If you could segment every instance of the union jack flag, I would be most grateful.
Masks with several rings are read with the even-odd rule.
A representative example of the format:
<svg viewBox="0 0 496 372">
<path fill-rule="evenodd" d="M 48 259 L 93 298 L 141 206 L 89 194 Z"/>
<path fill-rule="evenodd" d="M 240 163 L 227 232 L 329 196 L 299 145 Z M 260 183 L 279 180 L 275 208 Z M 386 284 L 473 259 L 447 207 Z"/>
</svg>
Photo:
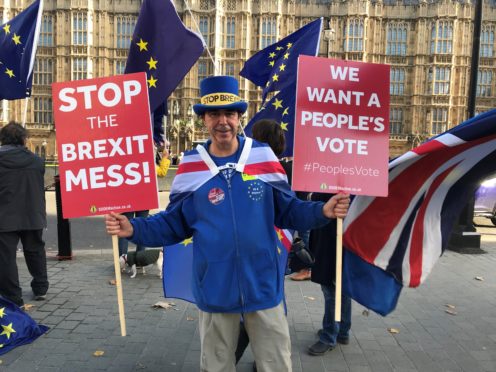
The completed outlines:
<svg viewBox="0 0 496 372">
<path fill-rule="evenodd" d="M 243 148 L 237 164 L 227 164 L 237 171 L 242 173 L 243 177 L 255 176 L 262 181 L 283 192 L 292 193 L 287 182 L 287 177 L 277 158 L 268 145 L 254 141 L 250 138 L 245 138 Z M 170 298 L 178 298 L 194 303 L 194 297 L 192 291 L 193 238 L 189 238 L 175 245 L 164 247 L 163 278 L 164 296 Z M 183 200 L 213 177 L 218 174 L 220 170 L 211 158 L 204 146 L 198 145 L 196 149 L 186 153 L 179 166 L 171 188 L 169 209 L 175 208 Z M 284 274 L 292 239 L 292 232 L 275 227 L 278 238 L 277 244 L 279 272 Z"/>
<path fill-rule="evenodd" d="M 496 109 L 477 116 L 437 136 L 390 162 L 389 167 L 389 194 L 386 198 L 363 196 L 358 196 L 354 199 L 344 223 L 343 243 L 348 250 L 343 268 L 343 275 L 350 280 L 343 280 L 343 290 L 357 301 L 381 314 L 385 315 L 394 309 L 402 286 L 416 287 L 423 282 L 446 247 L 455 223 L 461 211 L 475 191 L 480 181 L 496 171 Z M 365 275 L 370 275 L 367 270 L 376 272 L 380 269 L 388 280 L 391 290 L 388 294 L 379 286 L 373 289 L 366 283 L 370 277 L 362 282 L 355 266 L 359 261 Z M 377 295 L 377 290 L 383 293 L 384 301 L 380 299 L 371 300 L 369 295 Z"/>
</svg>

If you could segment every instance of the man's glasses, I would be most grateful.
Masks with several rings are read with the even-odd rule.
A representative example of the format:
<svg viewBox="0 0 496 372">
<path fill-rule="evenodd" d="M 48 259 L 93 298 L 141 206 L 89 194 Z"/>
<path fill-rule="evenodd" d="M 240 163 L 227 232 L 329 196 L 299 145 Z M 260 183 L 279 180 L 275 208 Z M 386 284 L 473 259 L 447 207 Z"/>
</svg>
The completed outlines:
<svg viewBox="0 0 496 372">
<path fill-rule="evenodd" d="M 233 110 L 217 110 L 215 111 L 207 111 L 206 114 L 209 118 L 214 119 L 218 119 L 223 115 L 228 119 L 232 119 L 236 118 L 237 114 L 237 111 Z"/>
</svg>

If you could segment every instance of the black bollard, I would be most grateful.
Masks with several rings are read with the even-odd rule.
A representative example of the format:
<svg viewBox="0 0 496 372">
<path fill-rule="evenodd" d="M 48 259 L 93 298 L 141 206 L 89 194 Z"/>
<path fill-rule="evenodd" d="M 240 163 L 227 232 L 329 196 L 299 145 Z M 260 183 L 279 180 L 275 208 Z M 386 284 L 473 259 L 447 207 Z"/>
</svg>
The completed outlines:
<svg viewBox="0 0 496 372">
<path fill-rule="evenodd" d="M 472 185 L 466 187 L 473 191 L 470 194 L 471 196 L 461 213 L 454 227 L 448 243 L 448 249 L 461 253 L 470 254 L 474 254 L 487 253 L 481 249 L 481 234 L 478 233 L 473 223 L 474 214 L 475 194 L 476 186 Z"/>
<path fill-rule="evenodd" d="M 72 260 L 72 247 L 70 229 L 70 220 L 62 218 L 62 205 L 60 185 L 60 178 L 59 174 L 54 176 L 55 186 L 56 205 L 57 211 L 57 226 L 58 248 L 58 253 L 57 257 L 59 261 L 64 260 Z"/>
</svg>

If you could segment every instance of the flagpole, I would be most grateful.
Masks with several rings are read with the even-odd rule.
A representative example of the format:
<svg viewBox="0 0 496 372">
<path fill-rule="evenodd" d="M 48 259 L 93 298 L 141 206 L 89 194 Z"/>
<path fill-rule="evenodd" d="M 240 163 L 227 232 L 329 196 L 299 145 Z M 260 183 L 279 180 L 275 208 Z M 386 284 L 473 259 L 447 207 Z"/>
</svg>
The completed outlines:
<svg viewBox="0 0 496 372">
<path fill-rule="evenodd" d="M 119 257 L 118 242 L 118 238 L 116 235 L 112 235 L 113 256 L 114 262 L 115 277 L 115 281 L 117 293 L 118 307 L 120 324 L 121 332 L 121 336 L 124 337 L 126 336 L 126 326 L 124 309 L 123 296 L 121 275 Z"/>
<path fill-rule="evenodd" d="M 336 270 L 335 277 L 335 321 L 340 323 L 341 319 L 341 308 L 342 286 L 342 248 L 343 226 L 343 218 L 337 218 L 337 224 L 336 247 Z"/>
<path fill-rule="evenodd" d="M 193 15 L 191 10 L 186 0 L 184 0 L 184 1 L 186 8 L 190 15 L 197 31 L 197 34 L 201 35 L 203 40 L 203 36 L 194 16 Z M 217 75 L 218 69 L 214 59 L 209 49 L 209 48 L 208 44 L 207 46 L 204 39 L 204 44 L 208 54 L 213 64 L 215 70 L 215 74 Z"/>
</svg>

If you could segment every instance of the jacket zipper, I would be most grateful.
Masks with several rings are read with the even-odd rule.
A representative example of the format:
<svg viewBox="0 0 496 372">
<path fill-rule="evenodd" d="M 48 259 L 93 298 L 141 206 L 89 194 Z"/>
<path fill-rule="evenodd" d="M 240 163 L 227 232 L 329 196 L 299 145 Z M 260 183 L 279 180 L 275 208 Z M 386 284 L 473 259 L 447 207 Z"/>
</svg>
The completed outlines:
<svg viewBox="0 0 496 372">
<path fill-rule="evenodd" d="M 235 177 L 235 173 L 230 177 L 225 177 L 226 181 L 227 181 L 229 198 L 231 209 L 231 214 L 233 221 L 234 238 L 235 242 L 236 254 L 236 263 L 238 275 L 238 287 L 240 292 L 242 309 L 244 313 L 245 306 L 245 302 L 243 293 L 241 285 L 240 275 L 241 271 L 239 267 L 240 265 L 240 258 L 239 251 L 238 238 L 236 220 L 234 214 L 234 210 L 231 189 L 231 177 Z"/>
</svg>

